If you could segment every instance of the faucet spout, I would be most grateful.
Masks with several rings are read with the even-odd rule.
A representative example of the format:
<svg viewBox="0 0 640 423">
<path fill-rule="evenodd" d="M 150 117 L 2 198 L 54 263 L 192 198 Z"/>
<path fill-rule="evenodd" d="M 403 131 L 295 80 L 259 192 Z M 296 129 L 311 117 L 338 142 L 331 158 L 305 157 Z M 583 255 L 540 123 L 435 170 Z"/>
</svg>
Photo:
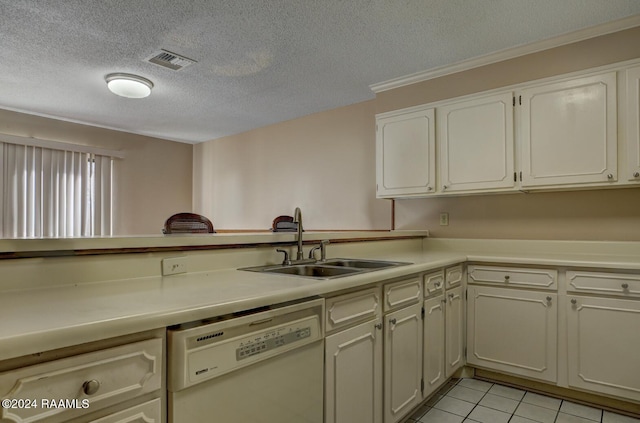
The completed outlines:
<svg viewBox="0 0 640 423">
<path fill-rule="evenodd" d="M 302 234 L 303 230 L 302 217 L 302 213 L 299 207 L 296 207 L 294 213 L 294 223 L 297 223 L 297 251 L 296 260 L 303 260 L 304 256 L 302 244 Z"/>
</svg>

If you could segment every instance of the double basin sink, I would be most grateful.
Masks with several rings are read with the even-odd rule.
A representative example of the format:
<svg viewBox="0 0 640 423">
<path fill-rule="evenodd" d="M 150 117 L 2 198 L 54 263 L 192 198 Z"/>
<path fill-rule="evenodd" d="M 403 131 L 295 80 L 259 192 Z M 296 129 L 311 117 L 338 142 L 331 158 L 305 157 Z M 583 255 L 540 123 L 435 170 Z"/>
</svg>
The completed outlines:
<svg viewBox="0 0 640 423">
<path fill-rule="evenodd" d="M 310 263 L 286 265 L 277 265 L 250 267 L 239 269 L 240 270 L 305 277 L 319 279 L 329 279 L 389 268 L 411 264 L 412 263 L 390 261 L 359 259 L 349 259 L 339 258 Z"/>
</svg>

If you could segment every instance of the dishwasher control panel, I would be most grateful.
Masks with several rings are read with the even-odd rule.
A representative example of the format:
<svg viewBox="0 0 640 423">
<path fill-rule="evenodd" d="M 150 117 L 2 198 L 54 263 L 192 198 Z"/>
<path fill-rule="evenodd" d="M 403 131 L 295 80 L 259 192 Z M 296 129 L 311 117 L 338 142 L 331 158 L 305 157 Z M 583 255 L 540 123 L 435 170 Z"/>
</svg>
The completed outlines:
<svg viewBox="0 0 640 423">
<path fill-rule="evenodd" d="M 259 334 L 252 338 L 245 339 L 239 342 L 239 346 L 236 349 L 236 360 L 242 360 L 256 355 L 261 354 L 289 345 L 305 340 L 311 336 L 312 330 L 312 325 L 304 327 L 293 327 L 289 326 L 284 328 Z"/>
<path fill-rule="evenodd" d="M 320 301 L 316 307 L 300 309 L 300 305 L 259 313 L 252 315 L 180 330 L 168 330 L 169 354 L 169 391 L 176 391 L 225 374 L 235 370 L 323 339 L 321 320 L 324 303 Z"/>
</svg>

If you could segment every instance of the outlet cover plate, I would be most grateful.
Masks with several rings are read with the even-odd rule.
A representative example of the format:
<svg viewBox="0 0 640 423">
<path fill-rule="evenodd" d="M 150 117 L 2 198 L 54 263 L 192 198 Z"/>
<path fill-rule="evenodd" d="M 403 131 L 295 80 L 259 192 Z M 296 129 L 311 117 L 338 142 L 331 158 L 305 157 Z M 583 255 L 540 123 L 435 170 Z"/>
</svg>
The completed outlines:
<svg viewBox="0 0 640 423">
<path fill-rule="evenodd" d="M 173 258 L 166 258 L 162 260 L 162 275 L 165 276 L 179 274 L 187 272 L 187 268 L 186 257 L 175 257 Z"/>
</svg>

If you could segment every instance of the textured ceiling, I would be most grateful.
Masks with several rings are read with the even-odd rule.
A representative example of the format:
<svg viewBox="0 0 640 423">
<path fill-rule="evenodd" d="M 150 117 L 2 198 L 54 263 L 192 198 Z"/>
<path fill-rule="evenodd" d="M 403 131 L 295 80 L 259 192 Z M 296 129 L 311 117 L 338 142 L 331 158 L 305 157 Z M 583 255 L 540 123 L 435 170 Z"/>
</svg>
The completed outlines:
<svg viewBox="0 0 640 423">
<path fill-rule="evenodd" d="M 178 141 L 196 143 L 372 98 L 371 84 L 438 67 L 640 13 L 640 0 L 214 0 L 0 0 L 0 108 L 9 109 Z M 108 91 L 103 77 L 112 72 L 136 73 L 155 82 L 151 96 L 141 100 L 119 98 Z M 145 61 L 161 48 L 189 57 L 198 62 L 177 72 Z"/>
</svg>

